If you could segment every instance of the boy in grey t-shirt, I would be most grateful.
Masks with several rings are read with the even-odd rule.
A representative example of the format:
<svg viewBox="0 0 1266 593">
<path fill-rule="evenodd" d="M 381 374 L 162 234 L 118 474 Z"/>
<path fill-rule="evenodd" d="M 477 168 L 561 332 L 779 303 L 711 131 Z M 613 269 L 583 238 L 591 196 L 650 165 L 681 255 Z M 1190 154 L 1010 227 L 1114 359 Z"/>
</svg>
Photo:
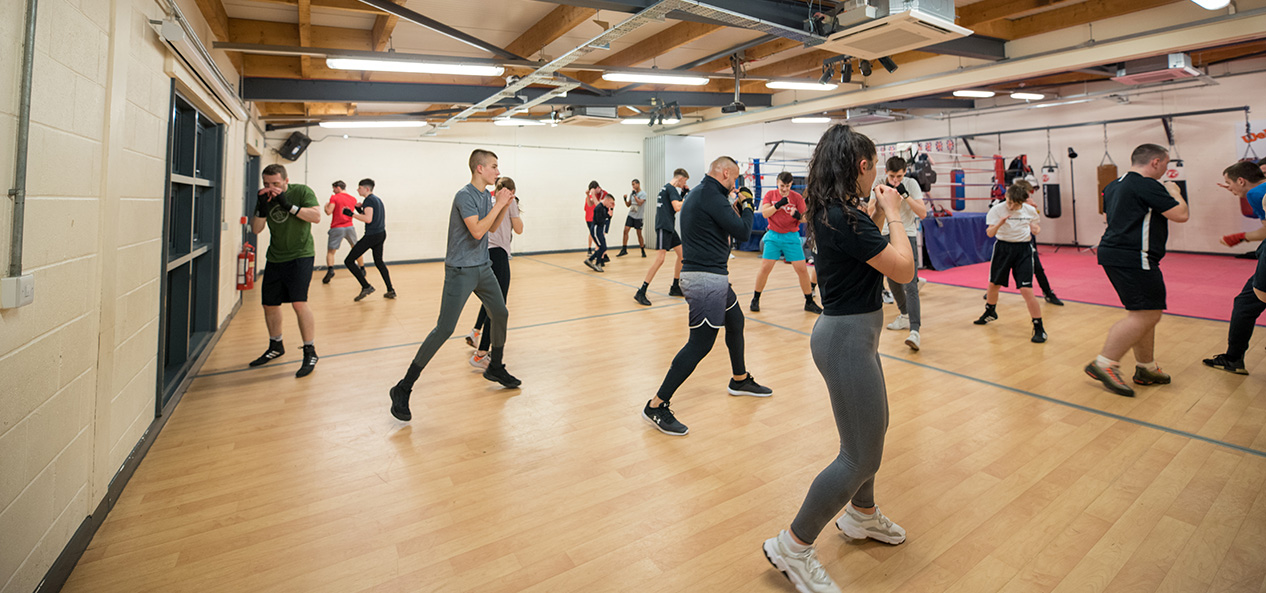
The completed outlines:
<svg viewBox="0 0 1266 593">
<path fill-rule="evenodd" d="M 629 209 L 623 234 L 623 241 L 622 248 L 617 257 L 628 255 L 628 242 L 630 229 L 635 229 L 643 258 L 646 257 L 645 248 L 645 243 L 642 230 L 643 226 L 644 210 L 643 210 L 646 200 L 646 194 L 641 188 L 640 181 L 635 178 L 632 182 L 632 191 L 624 197 L 625 204 Z"/>
<path fill-rule="evenodd" d="M 502 358 L 509 312 L 492 268 L 488 252 L 488 234 L 501 224 L 514 195 L 508 188 L 498 191 L 494 199 L 484 188 L 494 185 L 500 175 L 497 156 L 488 150 L 476 149 L 470 157 L 471 182 L 456 193 L 450 217 L 443 294 L 437 324 L 420 346 L 403 379 L 390 389 L 392 415 L 403 422 L 411 419 L 408 403 L 413 386 L 422 371 L 444 342 L 452 336 L 462 309 L 472 292 L 478 297 L 489 315 L 487 330 L 491 338 L 490 363 L 482 377 L 515 389 L 522 383 L 506 371 Z"/>
</svg>

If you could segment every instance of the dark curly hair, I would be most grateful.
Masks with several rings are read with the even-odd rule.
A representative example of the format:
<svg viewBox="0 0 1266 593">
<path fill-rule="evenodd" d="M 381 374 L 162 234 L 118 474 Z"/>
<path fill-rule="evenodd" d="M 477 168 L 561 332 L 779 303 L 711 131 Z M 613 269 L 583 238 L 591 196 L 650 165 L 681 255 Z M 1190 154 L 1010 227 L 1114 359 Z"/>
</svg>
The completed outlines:
<svg viewBox="0 0 1266 593">
<path fill-rule="evenodd" d="M 875 143 L 868 137 L 843 124 L 836 124 L 827 130 L 817 144 L 810 162 L 804 197 L 806 202 L 807 236 L 810 244 L 816 245 L 817 225 L 821 224 L 826 228 L 832 228 L 827 219 L 828 207 L 834 203 L 860 209 L 861 199 L 868 189 L 860 186 L 860 171 L 857 162 L 863 159 L 869 160 L 873 169 L 876 155 Z M 856 229 L 857 219 L 853 209 L 844 208 L 850 226 Z"/>
</svg>

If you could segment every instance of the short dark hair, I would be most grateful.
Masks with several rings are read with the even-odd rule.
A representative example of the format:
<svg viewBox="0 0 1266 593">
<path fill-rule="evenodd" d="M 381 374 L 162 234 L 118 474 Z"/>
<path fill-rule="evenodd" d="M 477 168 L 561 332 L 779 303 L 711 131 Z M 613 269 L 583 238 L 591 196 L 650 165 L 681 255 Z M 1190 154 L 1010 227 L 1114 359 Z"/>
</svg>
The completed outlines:
<svg viewBox="0 0 1266 593">
<path fill-rule="evenodd" d="M 591 190 L 600 187 L 599 183 L 595 180 L 592 180 L 588 185 L 588 190 Z"/>
<path fill-rule="evenodd" d="M 344 182 L 340 180 L 333 182 L 332 186 L 339 189 L 340 190 L 345 190 L 346 186 Z"/>
<path fill-rule="evenodd" d="M 1251 161 L 1240 161 L 1224 169 L 1223 173 L 1227 178 L 1232 180 L 1243 179 L 1249 183 L 1258 183 L 1266 179 L 1266 175 L 1261 170 L 1259 165 Z"/>
<path fill-rule="evenodd" d="M 681 177 L 689 179 L 690 177 L 687 171 L 683 168 L 678 168 L 674 170 L 673 175 L 675 177 Z"/>
<path fill-rule="evenodd" d="M 359 181 L 358 185 L 369 188 L 372 191 L 375 187 L 375 183 L 371 178 L 366 178 Z"/>
<path fill-rule="evenodd" d="M 1163 157 L 1168 155 L 1168 150 L 1160 145 L 1150 144 L 1143 144 L 1135 148 L 1131 156 L 1131 164 L 1135 166 L 1140 166 L 1149 164 L 1154 159 Z"/>
<path fill-rule="evenodd" d="M 781 171 L 777 177 L 777 181 L 781 182 L 787 185 L 792 185 L 794 181 L 794 177 L 790 172 L 786 171 Z"/>
<path fill-rule="evenodd" d="M 892 156 L 886 162 L 886 172 L 895 172 L 905 170 L 909 167 L 905 159 L 899 156 Z"/>
<path fill-rule="evenodd" d="M 1026 182 L 1021 183 L 1017 182 L 1008 187 L 1006 194 L 1006 199 L 1014 203 L 1021 204 L 1027 201 L 1030 195 L 1031 185 Z"/>
<path fill-rule="evenodd" d="M 511 178 L 502 176 L 496 182 L 494 191 L 500 190 L 501 188 L 505 188 L 511 191 L 517 191 L 515 183 Z"/>
<path fill-rule="evenodd" d="M 634 179 L 633 178 L 632 183 L 636 183 L 640 184 L 640 181 L 638 179 Z"/>
<path fill-rule="evenodd" d="M 496 154 L 490 151 L 482 149 L 475 149 L 471 154 L 468 163 L 470 171 L 472 174 L 476 172 L 478 166 L 485 165 L 490 158 L 498 158 Z"/>
<path fill-rule="evenodd" d="M 284 166 L 280 164 L 270 164 L 263 169 L 262 176 L 279 175 L 284 179 L 288 179 L 288 175 Z"/>
</svg>

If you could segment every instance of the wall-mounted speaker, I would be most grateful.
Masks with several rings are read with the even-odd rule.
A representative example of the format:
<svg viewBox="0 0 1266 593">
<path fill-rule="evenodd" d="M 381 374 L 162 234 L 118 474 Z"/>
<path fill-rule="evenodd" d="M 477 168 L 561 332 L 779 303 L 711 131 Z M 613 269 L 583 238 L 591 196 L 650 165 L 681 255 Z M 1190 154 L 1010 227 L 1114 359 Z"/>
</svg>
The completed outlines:
<svg viewBox="0 0 1266 593">
<path fill-rule="evenodd" d="M 278 151 L 280 156 L 285 159 L 291 161 L 297 160 L 302 153 L 307 149 L 311 142 L 311 138 L 300 132 L 293 132 L 287 139 L 283 145 Z"/>
</svg>

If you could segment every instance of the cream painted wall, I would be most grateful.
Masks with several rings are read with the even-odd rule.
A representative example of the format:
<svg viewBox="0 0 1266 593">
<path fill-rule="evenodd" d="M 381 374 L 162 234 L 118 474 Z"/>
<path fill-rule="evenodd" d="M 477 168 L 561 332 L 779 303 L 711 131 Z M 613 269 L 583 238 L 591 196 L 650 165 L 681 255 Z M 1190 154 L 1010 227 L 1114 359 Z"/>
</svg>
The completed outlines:
<svg viewBox="0 0 1266 593">
<path fill-rule="evenodd" d="M 620 198 L 629 191 L 631 179 L 643 177 L 642 140 L 647 134 L 646 127 L 613 125 L 601 128 L 544 127 L 508 128 L 480 123 L 465 123 L 434 137 L 421 137 L 419 130 L 348 130 L 349 138 L 317 127 L 309 130 L 314 142 L 296 162 L 280 161 L 271 149 L 264 162 L 280 162 L 286 166 L 291 182 L 310 184 L 323 204 L 329 199 L 331 182 L 342 179 L 352 194 L 359 179 L 372 178 L 388 212 L 386 254 L 389 261 L 444 258 L 453 195 L 471 179 L 467 163 L 470 151 L 482 147 L 498 154 L 501 173 L 516 180 L 526 232 L 513 238 L 514 252 L 527 252 L 586 248 L 587 231 L 582 207 L 588 182 L 596 180 L 617 198 L 616 218 L 607 242 L 618 243 L 627 209 Z M 317 265 L 323 265 L 329 218 L 325 215 L 321 224 L 312 226 L 318 252 Z M 271 132 L 267 145 L 276 150 L 289 133 Z M 349 250 L 345 246 L 339 250 L 339 263 Z M 364 224 L 356 223 L 360 235 Z"/>
<path fill-rule="evenodd" d="M 1190 222 L 1170 225 L 1169 249 L 1218 253 L 1243 252 L 1248 248 L 1226 249 L 1217 241 L 1225 234 L 1255 228 L 1259 224 L 1240 215 L 1237 199 L 1214 184 L 1221 180 L 1221 171 L 1240 157 L 1235 138 L 1244 133 L 1244 115 L 1240 112 L 1174 119 L 1178 155 L 1184 159 L 1192 205 Z M 1221 78 L 1217 86 L 1152 94 L 1134 98 L 1126 105 L 1107 98 L 1081 104 L 952 119 L 952 129 L 955 136 L 1055 125 L 1186 112 L 1249 105 L 1254 114 L 1266 113 L 1266 97 L 1260 91 L 1266 84 L 1266 73 L 1257 73 Z M 1097 167 L 1104 154 L 1103 127 L 1093 126 L 1052 131 L 1051 143 L 1062 174 L 1063 217 L 1044 221 L 1040 242 L 1069 244 L 1073 242 L 1072 210 L 1069 198 L 1072 181 L 1065 149 L 1072 145 L 1081 156 L 1075 162 L 1078 238 L 1082 245 L 1095 245 L 1107 224 L 1097 210 Z M 828 126 L 795 124 L 785 121 L 704 133 L 708 158 L 728 153 L 739 159 L 764 158 L 767 143 L 783 139 L 816 142 Z M 1109 125 L 1108 151 L 1123 175 L 1128 169 L 1130 152 L 1140 143 L 1167 143 L 1160 120 Z M 949 125 L 946 121 L 918 119 L 858 127 L 879 144 L 949 135 Z M 1047 157 L 1046 132 L 1002 135 L 1001 153 L 1009 159 L 1025 153 L 1036 170 Z M 996 135 L 969 139 L 976 154 L 996 154 L 999 150 Z M 1266 59 L 1235 65 L 1239 71 L 1266 67 Z M 1060 89 L 1061 97 L 1084 93 L 1087 87 L 1076 85 Z M 987 197 L 987 188 L 970 188 L 968 197 Z M 988 202 L 968 202 L 968 210 L 985 211 Z M 948 187 L 933 187 L 933 197 L 949 197 Z M 941 174 L 940 183 L 948 182 L 948 175 Z M 1106 85 L 1089 85 L 1091 92 Z M 793 156 L 807 156 L 803 149 Z M 936 169 L 950 168 L 947 162 Z"/>
<path fill-rule="evenodd" d="M 145 21 L 164 16 L 156 0 L 39 0 L 23 269 L 36 277 L 36 301 L 29 307 L 0 311 L 0 464 L 0 593 L 33 591 L 75 530 L 103 498 L 112 479 L 153 420 L 156 391 L 163 202 L 170 87 L 173 76 L 190 97 L 198 94 L 188 73 L 174 61 Z M 11 187 L 24 2 L 4 2 L 0 10 L 0 150 L 0 184 Z M 241 187 L 246 124 L 228 126 L 225 187 Z M 237 298 L 232 290 L 231 259 L 238 247 L 237 226 L 231 224 L 222 242 L 221 262 L 231 269 L 221 278 L 221 320 Z M 11 207 L 0 208 L 4 242 L 0 263 L 7 267 Z M 241 205 L 226 203 L 225 218 L 235 221 Z"/>
</svg>

